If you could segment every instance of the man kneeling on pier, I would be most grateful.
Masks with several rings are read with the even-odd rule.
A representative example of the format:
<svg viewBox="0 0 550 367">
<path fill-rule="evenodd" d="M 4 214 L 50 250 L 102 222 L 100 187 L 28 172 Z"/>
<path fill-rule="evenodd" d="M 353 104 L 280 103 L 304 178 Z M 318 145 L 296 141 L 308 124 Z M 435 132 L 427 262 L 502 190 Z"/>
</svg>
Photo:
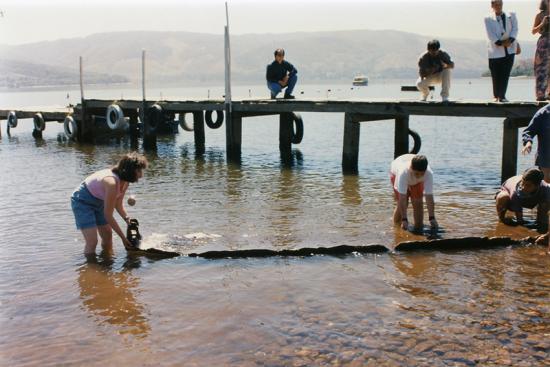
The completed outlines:
<svg viewBox="0 0 550 367">
<path fill-rule="evenodd" d="M 423 155 L 405 154 L 397 158 L 392 162 L 390 172 L 390 178 L 394 191 L 394 196 L 397 202 L 397 205 L 394 211 L 393 218 L 396 224 L 401 223 L 401 228 L 407 230 L 408 226 L 407 210 L 409 196 L 413 205 L 414 225 L 415 231 L 422 231 L 423 227 L 423 196 L 425 194 L 429 219 L 432 230 L 437 230 L 438 224 L 435 218 L 435 207 L 433 193 L 433 173 L 428 164 L 427 158 Z"/>
<path fill-rule="evenodd" d="M 443 102 L 447 102 L 449 97 L 449 92 L 451 80 L 451 69 L 454 68 L 454 63 L 448 53 L 440 49 L 440 44 L 438 40 L 432 40 L 427 45 L 427 51 L 420 58 L 418 63 L 419 69 L 419 77 L 417 81 L 417 87 L 422 95 L 422 101 L 426 101 L 429 93 L 429 87 L 435 84 L 441 84 L 441 96 Z"/>
<path fill-rule="evenodd" d="M 271 93 L 271 99 L 275 99 L 278 94 L 285 88 L 287 88 L 284 94 L 284 99 L 293 99 L 295 98 L 292 93 L 297 82 L 297 69 L 290 63 L 284 59 L 285 53 L 284 49 L 280 48 L 274 51 L 275 60 L 267 66 L 266 75 L 267 85 Z"/>
</svg>

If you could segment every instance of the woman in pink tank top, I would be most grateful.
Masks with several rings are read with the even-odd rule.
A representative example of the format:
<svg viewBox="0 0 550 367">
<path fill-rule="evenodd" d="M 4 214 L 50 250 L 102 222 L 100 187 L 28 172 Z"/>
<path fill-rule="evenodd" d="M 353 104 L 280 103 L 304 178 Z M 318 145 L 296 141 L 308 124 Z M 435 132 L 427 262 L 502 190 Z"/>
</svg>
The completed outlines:
<svg viewBox="0 0 550 367">
<path fill-rule="evenodd" d="M 133 247 L 114 218 L 114 209 L 128 223 L 130 219 L 124 207 L 123 200 L 125 194 L 130 183 L 137 182 L 143 175 L 143 170 L 147 167 L 148 163 L 145 157 L 135 152 L 122 156 L 116 166 L 98 171 L 87 177 L 71 196 L 71 204 L 75 219 L 77 229 L 81 230 L 85 240 L 84 254 L 89 255 L 95 254 L 98 238 L 98 232 L 101 238 L 103 250 L 112 252 L 112 231 L 114 230 L 121 239 L 126 248 Z"/>
</svg>

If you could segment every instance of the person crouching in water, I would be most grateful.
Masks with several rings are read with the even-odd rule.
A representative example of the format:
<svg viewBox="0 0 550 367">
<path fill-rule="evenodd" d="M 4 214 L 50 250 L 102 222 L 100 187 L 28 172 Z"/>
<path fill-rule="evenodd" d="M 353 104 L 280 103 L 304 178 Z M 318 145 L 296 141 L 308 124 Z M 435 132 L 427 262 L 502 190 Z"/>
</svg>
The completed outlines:
<svg viewBox="0 0 550 367">
<path fill-rule="evenodd" d="M 148 163 L 145 157 L 134 152 L 122 156 L 116 166 L 98 171 L 87 177 L 73 193 L 71 197 L 71 204 L 77 229 L 81 230 L 85 240 L 84 255 L 94 255 L 98 240 L 98 233 L 101 238 L 103 251 L 112 252 L 112 233 L 113 229 L 121 239 L 125 248 L 130 249 L 132 245 L 118 224 L 113 215 L 115 209 L 128 225 L 130 219 L 123 205 L 124 196 L 130 183 L 136 182 L 143 177 L 143 169 L 147 168 Z"/>
<path fill-rule="evenodd" d="M 438 224 L 435 218 L 435 207 L 433 193 L 433 173 L 428 164 L 427 158 L 423 155 L 405 154 L 395 159 L 391 165 L 390 174 L 390 178 L 394 191 L 394 196 L 397 202 L 393 217 L 395 224 L 401 224 L 401 229 L 408 230 L 408 224 L 407 210 L 409 196 L 413 205 L 414 225 L 414 231 L 421 231 L 423 228 L 423 196 L 425 194 L 429 219 L 432 230 L 437 230 Z"/>
<path fill-rule="evenodd" d="M 530 168 L 521 175 L 513 176 L 504 182 L 496 196 L 496 208 L 499 220 L 505 224 L 510 225 L 515 224 L 512 218 L 506 217 L 507 210 L 515 212 L 517 224 L 524 224 L 523 208 L 527 208 L 532 209 L 537 207 L 537 224 L 540 231 L 548 231 L 548 212 L 550 209 L 550 185 L 544 182 L 544 173 L 540 170 L 536 168 Z M 548 232 L 546 234 L 537 238 L 537 243 L 548 243 Z"/>
</svg>

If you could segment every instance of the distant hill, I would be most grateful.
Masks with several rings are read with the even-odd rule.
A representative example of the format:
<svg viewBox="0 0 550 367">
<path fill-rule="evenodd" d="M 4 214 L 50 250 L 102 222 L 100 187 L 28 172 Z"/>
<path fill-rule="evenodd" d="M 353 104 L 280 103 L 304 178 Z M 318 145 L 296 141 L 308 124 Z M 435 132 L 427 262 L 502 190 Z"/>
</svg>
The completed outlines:
<svg viewBox="0 0 550 367">
<path fill-rule="evenodd" d="M 55 66 L 11 60 L 0 59 L 0 87 L 14 88 L 23 87 L 73 85 L 79 84 L 79 73 L 75 70 L 67 67 L 59 66 Z M 99 73 L 88 73 L 83 80 L 87 84 L 102 84 L 127 83 L 131 80 L 124 76 Z"/>
<path fill-rule="evenodd" d="M 86 83 L 118 83 L 122 81 L 138 82 L 141 78 L 141 49 L 147 49 L 147 81 L 152 84 L 222 84 L 224 79 L 223 36 L 218 35 L 183 32 L 134 32 L 97 33 L 83 38 L 75 38 L 13 46 L 0 46 L 0 53 L 4 59 L 0 61 L 0 83 L 6 84 L 12 78 L 49 85 L 70 82 L 78 84 L 78 58 L 83 55 Z M 264 81 L 265 67 L 273 58 L 273 49 L 283 46 L 287 52 L 287 59 L 297 67 L 302 82 L 317 83 L 328 81 L 350 81 L 356 73 L 364 73 L 373 78 L 415 78 L 417 73 L 416 65 L 418 57 L 432 37 L 397 31 L 356 30 L 352 31 L 232 35 L 232 74 L 234 83 L 260 83 Z M 450 39 L 440 39 L 443 48 L 450 53 L 456 64 L 455 77 L 478 77 L 487 69 L 486 46 L 485 41 Z M 522 42 L 522 58 L 529 59 L 534 56 L 534 42 Z"/>
</svg>

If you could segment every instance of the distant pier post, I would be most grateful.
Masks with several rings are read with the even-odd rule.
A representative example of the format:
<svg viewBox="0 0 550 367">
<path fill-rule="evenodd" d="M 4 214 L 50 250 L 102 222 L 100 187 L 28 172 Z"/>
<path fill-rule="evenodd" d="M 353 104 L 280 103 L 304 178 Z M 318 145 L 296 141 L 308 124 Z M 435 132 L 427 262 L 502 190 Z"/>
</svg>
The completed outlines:
<svg viewBox="0 0 550 367">
<path fill-rule="evenodd" d="M 130 135 L 131 145 L 133 148 L 137 148 L 138 144 L 138 113 L 136 110 L 136 112 L 129 115 L 129 131 Z"/>
<path fill-rule="evenodd" d="M 394 147 L 394 158 L 395 158 L 401 155 L 409 153 L 409 115 L 404 115 L 402 116 L 397 116 L 395 119 Z"/>
<path fill-rule="evenodd" d="M 193 121 L 195 148 L 196 155 L 203 155 L 205 151 L 205 130 L 204 115 L 203 111 L 197 111 L 193 113 Z"/>
<path fill-rule="evenodd" d="M 292 153 L 291 152 L 292 143 L 293 125 L 293 118 L 291 113 L 281 113 L 279 120 L 279 146 L 281 157 L 284 162 L 290 162 Z"/>
<path fill-rule="evenodd" d="M 502 155 L 501 182 L 517 174 L 517 162 L 518 140 L 518 125 L 512 118 L 506 118 L 503 123 L 503 136 Z"/>
<path fill-rule="evenodd" d="M 241 159 L 242 126 L 242 115 L 238 113 L 233 112 L 229 114 L 229 118 L 226 110 L 226 142 L 227 160 L 236 163 L 240 163 Z"/>
<path fill-rule="evenodd" d="M 342 157 L 342 168 L 344 173 L 349 173 L 354 174 L 358 172 L 358 158 L 359 152 L 360 130 L 360 122 L 353 122 L 353 115 L 349 113 L 345 113 L 344 124 L 343 152 Z"/>
</svg>

